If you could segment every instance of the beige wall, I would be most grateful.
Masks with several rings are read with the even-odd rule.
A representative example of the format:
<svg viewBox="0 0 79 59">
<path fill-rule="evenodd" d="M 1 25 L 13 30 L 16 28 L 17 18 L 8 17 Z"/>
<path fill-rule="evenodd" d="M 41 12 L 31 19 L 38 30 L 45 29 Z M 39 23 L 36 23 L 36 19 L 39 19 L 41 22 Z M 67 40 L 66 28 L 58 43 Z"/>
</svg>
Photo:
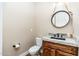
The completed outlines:
<svg viewBox="0 0 79 59">
<path fill-rule="evenodd" d="M 49 33 L 59 33 L 57 32 L 62 33 L 72 33 L 73 32 L 72 25 L 72 21 L 65 27 L 60 29 L 56 28 L 55 27 L 51 25 L 51 17 L 53 13 L 54 3 L 48 2 L 50 3 L 44 2 L 46 3 L 36 3 L 36 11 L 37 9 L 36 16 L 36 24 L 37 32 L 37 36 L 41 36 L 46 35 Z"/>
<path fill-rule="evenodd" d="M 30 46 L 32 46 L 34 43 L 34 36 L 35 38 L 34 31 L 35 28 L 34 27 L 33 21 L 34 23 L 33 19 L 34 21 L 34 4 L 32 3 L 24 3 L 20 2 L 22 3 L 5 3 L 4 8 L 3 12 L 4 11 L 3 15 L 4 14 L 3 18 L 4 16 L 3 21 L 3 55 L 19 55 L 24 52 L 28 50 Z M 12 45 L 16 44 L 19 43 L 21 44 L 20 49 L 17 50 L 12 47 Z M 32 32 L 31 30 L 32 28 Z"/>
<path fill-rule="evenodd" d="M 0 1 L 0 57 L 2 54 L 2 27 L 3 21 L 2 23 L 3 13 L 3 5 Z"/>
<path fill-rule="evenodd" d="M 52 26 L 50 21 L 53 11 L 53 7 L 54 7 L 53 3 L 49 2 L 42 2 L 44 3 L 38 2 L 40 3 L 5 3 L 4 8 L 3 12 L 4 11 L 3 15 L 4 13 L 3 22 L 3 55 L 19 55 L 24 52 L 28 50 L 30 46 L 32 46 L 33 45 L 35 40 L 34 40 L 36 36 L 42 36 L 46 35 L 51 32 L 54 33 L 59 33 L 57 32 L 66 33 L 72 33 L 73 31 L 73 26 L 71 21 L 66 27 L 65 27 L 61 29 L 58 29 Z M 77 9 L 79 4 L 77 3 L 70 3 L 69 2 L 68 7 L 73 13 L 73 19 L 77 20 L 76 21 L 75 24 L 79 22 L 77 22 L 78 17 L 77 19 L 78 15 L 78 9 Z M 21 45 L 20 49 L 16 50 L 11 46 L 14 44 L 19 43 L 20 41 Z M 77 25 L 76 28 L 78 28 Z M 31 30 L 32 28 L 32 32 Z M 74 16 L 75 15 L 77 16 Z"/>
<path fill-rule="evenodd" d="M 53 11 L 55 4 L 52 2 L 42 2 L 44 3 L 38 2 L 40 3 L 36 3 L 36 20 L 35 18 L 36 22 L 36 35 L 39 36 L 47 35 L 47 34 L 52 32 L 53 33 L 73 33 L 75 35 L 79 36 L 79 28 L 78 27 L 79 23 L 79 19 L 78 21 L 79 17 L 79 11 L 78 13 L 79 9 L 79 3 L 78 2 L 74 2 L 66 3 L 66 4 L 68 8 L 72 13 L 73 14 L 73 18 L 71 22 L 70 20 L 70 23 L 65 27 L 60 29 L 56 28 L 53 26 L 52 26 L 50 21 L 51 19 L 52 13 L 53 15 Z"/>
</svg>

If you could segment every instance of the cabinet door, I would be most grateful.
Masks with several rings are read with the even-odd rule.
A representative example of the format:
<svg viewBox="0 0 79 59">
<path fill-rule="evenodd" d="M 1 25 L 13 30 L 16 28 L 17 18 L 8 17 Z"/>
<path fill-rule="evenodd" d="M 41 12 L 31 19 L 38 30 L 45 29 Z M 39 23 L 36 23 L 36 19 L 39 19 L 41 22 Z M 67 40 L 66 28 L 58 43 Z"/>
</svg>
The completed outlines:
<svg viewBox="0 0 79 59">
<path fill-rule="evenodd" d="M 50 56 L 50 49 L 46 48 L 44 48 L 43 51 L 43 56 Z"/>
<path fill-rule="evenodd" d="M 67 53 L 63 52 L 59 50 L 56 50 L 56 56 L 74 56 L 74 55 Z"/>
<path fill-rule="evenodd" d="M 55 56 L 56 52 L 55 54 L 55 49 L 51 49 L 50 54 L 51 56 Z"/>
<path fill-rule="evenodd" d="M 55 50 L 50 48 L 44 48 L 43 51 L 43 56 L 55 56 Z"/>
</svg>

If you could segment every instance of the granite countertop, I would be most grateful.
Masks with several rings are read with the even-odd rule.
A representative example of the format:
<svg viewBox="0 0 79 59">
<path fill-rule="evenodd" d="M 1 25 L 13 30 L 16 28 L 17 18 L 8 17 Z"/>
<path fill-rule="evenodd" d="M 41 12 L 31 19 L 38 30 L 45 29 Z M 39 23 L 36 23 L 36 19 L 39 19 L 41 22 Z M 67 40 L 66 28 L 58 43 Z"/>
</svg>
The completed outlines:
<svg viewBox="0 0 79 59">
<path fill-rule="evenodd" d="M 48 41 L 58 43 L 68 45 L 72 46 L 79 47 L 79 43 L 78 45 L 79 42 L 76 41 L 76 39 L 68 38 L 66 38 L 66 40 L 52 39 L 49 37 L 45 36 L 41 38 L 45 41 Z"/>
</svg>

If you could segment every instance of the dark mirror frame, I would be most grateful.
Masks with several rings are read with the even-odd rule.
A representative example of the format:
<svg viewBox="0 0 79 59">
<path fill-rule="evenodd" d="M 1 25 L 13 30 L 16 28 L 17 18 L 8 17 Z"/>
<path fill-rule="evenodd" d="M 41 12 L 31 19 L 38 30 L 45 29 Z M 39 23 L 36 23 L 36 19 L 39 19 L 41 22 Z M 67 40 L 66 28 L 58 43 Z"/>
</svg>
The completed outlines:
<svg viewBox="0 0 79 59">
<path fill-rule="evenodd" d="M 52 15 L 51 19 L 51 23 L 54 27 L 58 28 L 62 28 L 66 26 L 67 26 L 71 19 L 71 17 L 70 12 L 68 12 L 64 10 L 61 10 L 56 12 Z M 58 27 L 54 24 L 53 23 L 53 17 L 58 13 L 60 12 L 64 12 L 68 14 L 69 15 L 69 19 L 68 23 L 60 27 Z"/>
</svg>

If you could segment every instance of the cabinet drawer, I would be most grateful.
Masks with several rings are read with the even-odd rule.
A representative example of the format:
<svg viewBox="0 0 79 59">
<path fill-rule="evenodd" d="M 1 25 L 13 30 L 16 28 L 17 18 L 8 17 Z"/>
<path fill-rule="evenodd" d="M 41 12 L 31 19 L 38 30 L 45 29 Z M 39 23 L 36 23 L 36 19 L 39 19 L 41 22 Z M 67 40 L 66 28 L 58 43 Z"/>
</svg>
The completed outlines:
<svg viewBox="0 0 79 59">
<path fill-rule="evenodd" d="M 66 53 L 59 50 L 56 51 L 56 56 L 75 56 L 72 54 Z"/>
<path fill-rule="evenodd" d="M 45 41 L 44 42 L 43 46 L 46 47 L 52 48 L 55 49 L 60 50 L 64 52 L 66 52 L 72 54 L 77 55 L 78 48 L 76 47 L 65 45 L 56 43 Z"/>
</svg>

